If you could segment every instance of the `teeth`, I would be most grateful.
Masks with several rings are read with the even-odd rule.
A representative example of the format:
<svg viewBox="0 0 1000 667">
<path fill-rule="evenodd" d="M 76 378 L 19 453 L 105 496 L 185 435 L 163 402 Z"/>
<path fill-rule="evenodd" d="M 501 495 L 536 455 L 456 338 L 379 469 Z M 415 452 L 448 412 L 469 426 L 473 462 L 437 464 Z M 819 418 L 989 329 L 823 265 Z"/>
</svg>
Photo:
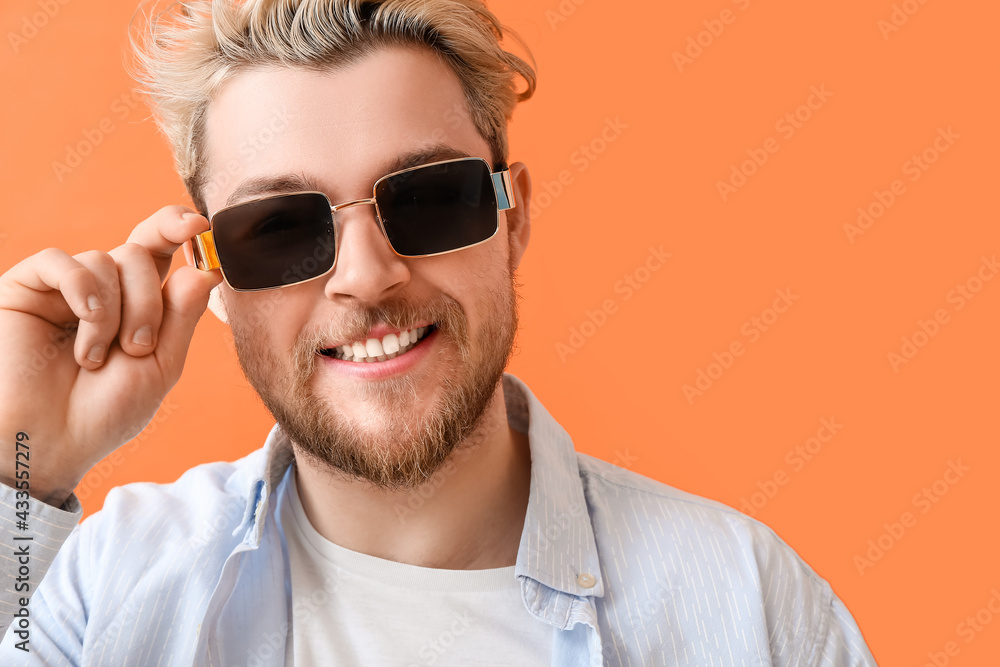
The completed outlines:
<svg viewBox="0 0 1000 667">
<path fill-rule="evenodd" d="M 384 354 L 381 342 L 375 338 L 370 338 L 366 340 L 365 345 L 368 357 L 377 357 Z"/>
<path fill-rule="evenodd" d="M 397 357 L 408 351 L 426 334 L 430 327 L 419 327 L 411 330 L 400 331 L 398 335 L 394 333 L 388 334 L 381 339 L 373 338 L 333 348 L 331 356 L 360 363 L 373 363 L 377 361 L 383 361 Z"/>
<path fill-rule="evenodd" d="M 382 338 L 382 347 L 386 355 L 390 355 L 398 352 L 401 346 L 400 345 L 399 340 L 396 335 L 391 333 Z"/>
</svg>

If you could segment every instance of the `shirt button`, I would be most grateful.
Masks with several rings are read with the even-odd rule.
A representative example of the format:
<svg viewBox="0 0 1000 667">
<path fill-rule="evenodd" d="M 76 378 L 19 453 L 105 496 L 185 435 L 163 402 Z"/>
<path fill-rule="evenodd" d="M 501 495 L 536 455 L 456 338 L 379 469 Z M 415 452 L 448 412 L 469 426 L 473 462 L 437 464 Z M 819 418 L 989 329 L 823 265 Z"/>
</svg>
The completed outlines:
<svg viewBox="0 0 1000 667">
<path fill-rule="evenodd" d="M 588 573 L 583 573 L 578 576 L 577 582 L 581 587 L 589 589 L 594 587 L 596 583 L 596 579 L 592 574 Z"/>
</svg>

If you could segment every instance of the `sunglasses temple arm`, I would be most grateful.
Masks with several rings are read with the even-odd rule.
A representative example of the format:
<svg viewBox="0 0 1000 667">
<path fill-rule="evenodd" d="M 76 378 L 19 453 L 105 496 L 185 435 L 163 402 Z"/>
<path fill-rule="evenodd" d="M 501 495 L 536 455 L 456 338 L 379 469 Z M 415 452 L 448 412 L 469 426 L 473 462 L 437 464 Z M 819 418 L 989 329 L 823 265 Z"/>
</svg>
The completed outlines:
<svg viewBox="0 0 1000 667">
<path fill-rule="evenodd" d="M 190 246 L 192 254 L 194 266 L 199 269 L 206 271 L 220 268 L 221 264 L 220 265 L 211 229 L 195 236 L 187 242 Z"/>
<path fill-rule="evenodd" d="M 509 169 L 503 169 L 500 171 L 491 173 L 498 204 L 499 210 L 507 210 L 515 207 L 516 204 Z"/>
</svg>

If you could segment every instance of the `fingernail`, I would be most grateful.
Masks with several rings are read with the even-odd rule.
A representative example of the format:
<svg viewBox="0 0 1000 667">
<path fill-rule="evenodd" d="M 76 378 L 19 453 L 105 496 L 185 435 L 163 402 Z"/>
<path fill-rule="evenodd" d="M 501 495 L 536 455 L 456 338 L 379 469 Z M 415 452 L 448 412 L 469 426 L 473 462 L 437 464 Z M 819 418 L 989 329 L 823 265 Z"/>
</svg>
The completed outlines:
<svg viewBox="0 0 1000 667">
<path fill-rule="evenodd" d="M 97 295 L 91 294 L 87 300 L 88 308 L 92 311 L 96 310 L 101 308 L 101 303 Z"/>
<path fill-rule="evenodd" d="M 145 325 L 136 330 L 132 338 L 132 342 L 138 345 L 149 346 L 152 342 L 152 334 L 150 325 Z"/>
<path fill-rule="evenodd" d="M 185 212 L 182 217 L 185 221 L 189 222 L 195 218 L 204 217 L 199 214 L 194 212 Z"/>
<path fill-rule="evenodd" d="M 105 344 L 97 344 L 92 347 L 89 352 L 87 358 L 91 361 L 97 363 L 101 362 L 104 357 L 106 346 Z"/>
</svg>

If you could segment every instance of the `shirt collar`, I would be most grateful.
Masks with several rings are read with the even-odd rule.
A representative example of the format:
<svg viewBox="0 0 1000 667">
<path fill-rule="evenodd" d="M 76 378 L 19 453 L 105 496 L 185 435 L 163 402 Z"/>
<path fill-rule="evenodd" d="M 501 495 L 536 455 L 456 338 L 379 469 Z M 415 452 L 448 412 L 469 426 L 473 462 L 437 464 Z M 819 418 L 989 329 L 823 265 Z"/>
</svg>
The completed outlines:
<svg viewBox="0 0 1000 667">
<path fill-rule="evenodd" d="M 531 458 L 531 477 L 528 507 L 516 561 L 515 574 L 529 577 L 553 589 L 574 595 L 602 597 L 604 591 L 597 548 L 579 469 L 577 456 L 571 438 L 522 381 L 507 373 L 504 378 L 504 392 L 509 425 L 528 434 Z"/>
<path fill-rule="evenodd" d="M 515 575 L 527 577 L 557 591 L 583 597 L 603 597 L 604 590 L 597 548 L 579 470 L 577 456 L 570 436 L 555 420 L 523 382 L 511 374 L 504 374 L 503 383 L 508 422 L 513 429 L 528 433 L 531 461 L 529 501 L 515 565 Z M 263 448 L 250 455 L 227 482 L 227 490 L 247 499 L 243 519 L 233 534 L 245 533 L 243 543 L 252 548 L 259 547 L 264 528 L 268 505 L 293 459 L 293 452 L 289 440 L 276 424 L 270 432 Z"/>
</svg>

